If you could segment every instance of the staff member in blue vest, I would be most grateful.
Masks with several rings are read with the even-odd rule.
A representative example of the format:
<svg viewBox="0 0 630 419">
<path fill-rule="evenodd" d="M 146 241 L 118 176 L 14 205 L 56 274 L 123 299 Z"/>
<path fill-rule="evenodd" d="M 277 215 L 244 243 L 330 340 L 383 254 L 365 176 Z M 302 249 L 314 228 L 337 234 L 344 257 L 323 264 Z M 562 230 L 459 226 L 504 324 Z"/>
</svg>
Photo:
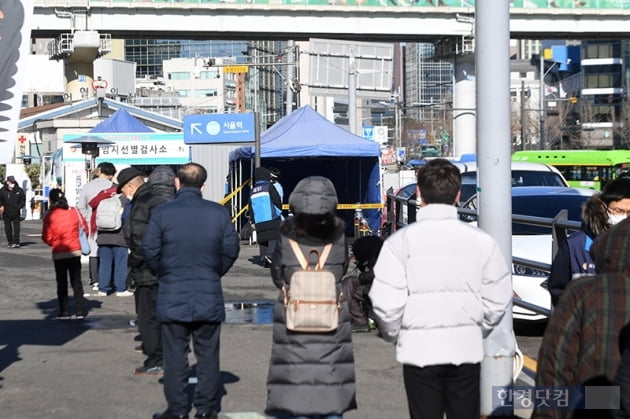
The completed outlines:
<svg viewBox="0 0 630 419">
<path fill-rule="evenodd" d="M 257 167 L 254 172 L 254 185 L 251 191 L 249 204 L 253 225 L 256 232 L 257 241 L 259 245 L 260 259 L 265 267 L 269 267 L 271 263 L 273 254 L 279 237 L 279 230 L 282 219 L 281 215 L 282 205 L 282 199 L 277 189 L 272 183 L 272 176 L 270 171 L 264 167 Z"/>
</svg>

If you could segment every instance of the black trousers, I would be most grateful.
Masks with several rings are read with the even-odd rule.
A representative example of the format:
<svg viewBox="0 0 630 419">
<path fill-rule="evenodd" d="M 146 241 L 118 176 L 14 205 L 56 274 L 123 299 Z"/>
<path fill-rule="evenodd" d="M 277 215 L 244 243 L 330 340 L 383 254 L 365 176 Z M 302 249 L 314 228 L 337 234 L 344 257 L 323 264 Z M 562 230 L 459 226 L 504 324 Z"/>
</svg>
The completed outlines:
<svg viewBox="0 0 630 419">
<path fill-rule="evenodd" d="M 480 364 L 464 364 L 457 366 L 450 364 L 421 367 L 409 365 L 403 365 L 403 376 L 411 419 L 442 419 L 445 412 L 449 419 L 480 419 Z"/>
<path fill-rule="evenodd" d="M 146 367 L 162 366 L 163 357 L 162 348 L 161 325 L 156 319 L 156 307 L 158 284 L 147 286 L 139 286 L 135 289 L 137 309 L 137 326 L 142 339 L 143 353 L 148 356 L 144 363 Z"/>
<path fill-rule="evenodd" d="M 196 372 L 198 381 L 195 389 L 193 403 L 198 412 L 203 413 L 216 412 L 219 390 L 221 383 L 219 363 L 220 323 L 195 322 L 191 323 L 171 322 L 162 324 L 162 335 L 164 359 L 164 391 L 168 406 L 168 411 L 175 415 L 185 415 L 190 411 L 186 389 L 188 383 L 189 373 L 188 357 L 190 338 L 192 337 L 194 351 L 197 362 Z"/>
<path fill-rule="evenodd" d="M 70 278 L 70 283 L 73 291 L 75 302 L 76 315 L 84 315 L 84 304 L 83 287 L 81 281 L 81 257 L 74 257 L 54 260 L 54 265 L 56 276 L 57 290 L 57 294 L 59 306 L 59 315 L 69 315 L 68 292 L 68 274 Z"/>
<path fill-rule="evenodd" d="M 16 244 L 20 244 L 20 227 L 21 219 L 18 217 L 13 218 L 9 218 L 5 216 L 4 219 L 4 224 L 6 237 L 9 245 Z"/>
</svg>

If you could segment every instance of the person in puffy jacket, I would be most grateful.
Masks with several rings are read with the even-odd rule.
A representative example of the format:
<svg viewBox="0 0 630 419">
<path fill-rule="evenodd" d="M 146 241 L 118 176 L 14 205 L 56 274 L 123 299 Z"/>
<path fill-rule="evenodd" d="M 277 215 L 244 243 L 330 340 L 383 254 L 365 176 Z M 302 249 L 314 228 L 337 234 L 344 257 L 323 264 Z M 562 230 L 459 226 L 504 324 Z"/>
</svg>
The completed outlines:
<svg viewBox="0 0 630 419">
<path fill-rule="evenodd" d="M 344 412 L 357 408 L 354 362 L 350 316 L 347 302 L 343 300 L 337 330 L 324 333 L 307 333 L 287 330 L 283 293 L 279 292 L 274 308 L 272 351 L 267 381 L 267 413 L 303 417 L 341 418 Z M 326 177 L 314 176 L 300 180 L 289 197 L 289 206 L 294 215 L 286 219 L 281 228 L 279 242 L 275 249 L 271 264 L 271 274 L 274 285 L 280 289 L 287 283 L 290 291 L 292 274 L 302 268 L 291 247 L 290 240 L 296 241 L 305 255 L 310 247 L 320 250 L 328 244 L 333 244 L 323 268 L 335 274 L 338 291 L 341 291 L 342 279 L 348 267 L 348 253 L 344 222 L 335 215 L 338 200 L 334 184 Z"/>
<path fill-rule="evenodd" d="M 8 176 L 4 186 L 0 191 L 0 213 L 4 220 L 5 232 L 8 243 L 8 247 L 15 248 L 20 248 L 20 224 L 22 220 L 22 210 L 25 205 L 25 194 L 24 189 L 20 188 L 13 176 Z"/>
<path fill-rule="evenodd" d="M 417 220 L 388 237 L 383 244 L 374 268 L 374 279 L 369 295 L 380 333 L 384 339 L 396 343 L 396 360 L 403 365 L 403 378 L 411 418 L 443 418 L 444 412 L 449 419 L 478 419 L 480 415 L 480 365 L 483 357 L 497 355 L 485 351 L 483 340 L 499 323 L 510 306 L 512 295 L 511 276 L 509 266 L 496 240 L 481 229 L 459 220 L 456 205 L 460 198 L 461 176 L 458 168 L 445 159 L 434 159 L 419 170 L 417 176 L 417 192 L 421 199 Z"/>
<path fill-rule="evenodd" d="M 221 379 L 219 357 L 221 324 L 225 319 L 225 307 L 221 279 L 232 266 L 239 254 L 239 238 L 227 210 L 220 204 L 203 199 L 201 191 L 207 178 L 207 172 L 202 165 L 190 163 L 179 168 L 175 181 L 177 191 L 174 199 L 159 205 L 152 212 L 142 240 L 142 250 L 146 264 L 159 280 L 156 307 L 156 320 L 161 323 L 163 351 L 164 381 L 164 392 L 168 405 L 167 411 L 153 415 L 153 419 L 170 419 L 187 418 L 191 408 L 187 392 L 189 369 L 188 353 L 191 339 L 197 361 L 196 370 L 198 379 L 192 404 L 197 408 L 196 418 L 217 417 Z"/>
<path fill-rule="evenodd" d="M 51 205 L 43 220 L 42 240 L 51 247 L 52 255 L 56 276 L 59 310 L 58 319 L 69 319 L 68 280 L 69 276 L 75 302 L 75 314 L 77 319 L 83 319 L 85 315 L 84 306 L 83 288 L 81 280 L 81 246 L 79 236 L 79 225 L 87 232 L 88 226 L 80 212 L 75 208 L 69 207 L 66 197 L 60 189 L 54 189 L 50 191 L 49 198 Z"/>
<path fill-rule="evenodd" d="M 131 179 L 127 184 L 126 189 L 132 203 L 128 220 L 123 227 L 130 251 L 128 261 L 130 286 L 135 289 L 137 312 L 137 323 L 139 332 L 142 338 L 142 351 L 147 357 L 142 366 L 134 370 L 134 375 L 163 375 L 162 358 L 161 324 L 156 320 L 156 305 L 158 289 L 158 279 L 150 270 L 145 262 L 141 247 L 143 238 L 152 212 L 157 206 L 174 198 L 175 194 L 175 187 L 174 182 L 175 174 L 169 166 L 158 166 L 150 174 L 146 183 L 141 179 Z"/>
</svg>

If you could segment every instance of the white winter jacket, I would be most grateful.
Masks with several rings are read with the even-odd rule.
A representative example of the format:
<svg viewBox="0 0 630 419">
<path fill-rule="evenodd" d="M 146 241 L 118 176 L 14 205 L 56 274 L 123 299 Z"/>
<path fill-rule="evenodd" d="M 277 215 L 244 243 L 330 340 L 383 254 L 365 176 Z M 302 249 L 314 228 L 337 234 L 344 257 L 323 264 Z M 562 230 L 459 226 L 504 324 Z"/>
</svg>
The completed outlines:
<svg viewBox="0 0 630 419">
<path fill-rule="evenodd" d="M 456 207 L 448 205 L 432 204 L 419 209 L 417 221 L 396 232 L 385 241 L 374 269 L 375 279 L 369 294 L 383 337 L 397 342 L 397 362 L 423 367 L 428 365 L 474 363 L 480 362 L 484 355 L 482 339 L 500 320 L 510 305 L 512 295 L 511 272 L 495 240 L 482 230 L 458 220 Z"/>
</svg>

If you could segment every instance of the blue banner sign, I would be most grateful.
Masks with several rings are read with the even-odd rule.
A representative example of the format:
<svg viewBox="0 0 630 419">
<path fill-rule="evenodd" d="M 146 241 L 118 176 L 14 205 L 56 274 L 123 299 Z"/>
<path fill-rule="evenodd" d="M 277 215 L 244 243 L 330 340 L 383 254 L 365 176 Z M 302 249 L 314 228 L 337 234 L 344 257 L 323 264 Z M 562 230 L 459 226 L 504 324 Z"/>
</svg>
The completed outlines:
<svg viewBox="0 0 630 419">
<path fill-rule="evenodd" d="M 189 144 L 230 143 L 255 142 L 255 122 L 254 113 L 232 113 L 230 114 L 211 114 L 185 115 L 183 120 L 184 134 L 184 143 Z"/>
<path fill-rule="evenodd" d="M 372 126 L 363 126 L 362 129 L 362 135 L 364 139 L 374 141 L 374 127 Z"/>
</svg>

